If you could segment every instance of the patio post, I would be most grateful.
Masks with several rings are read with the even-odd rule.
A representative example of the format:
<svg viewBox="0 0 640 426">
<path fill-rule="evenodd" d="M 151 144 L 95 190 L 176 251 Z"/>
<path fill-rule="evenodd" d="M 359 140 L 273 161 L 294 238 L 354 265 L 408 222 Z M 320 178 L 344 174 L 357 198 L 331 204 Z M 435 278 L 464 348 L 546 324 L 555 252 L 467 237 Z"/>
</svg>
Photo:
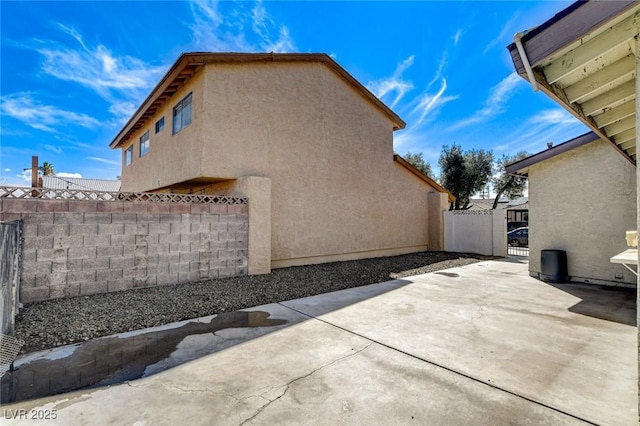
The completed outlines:
<svg viewBox="0 0 640 426">
<path fill-rule="evenodd" d="M 640 114 L 637 112 L 640 111 L 640 35 L 636 35 L 634 38 L 634 51 L 636 71 L 635 86 L 635 119 L 636 145 L 640 138 Z M 640 223 L 640 173 L 636 163 L 637 209 L 637 228 Z M 638 395 L 640 396 L 640 376 L 638 376 L 638 372 L 640 372 L 640 331 L 638 334 L 638 369 L 636 375 L 638 379 Z M 640 323 L 640 297 L 637 297 L 637 317 L 636 321 L 637 327 Z M 640 277 L 637 277 L 637 295 L 640 296 Z M 639 399 L 639 412 L 640 410 L 640 398 Z M 640 255 L 638 260 L 640 261 Z"/>
</svg>

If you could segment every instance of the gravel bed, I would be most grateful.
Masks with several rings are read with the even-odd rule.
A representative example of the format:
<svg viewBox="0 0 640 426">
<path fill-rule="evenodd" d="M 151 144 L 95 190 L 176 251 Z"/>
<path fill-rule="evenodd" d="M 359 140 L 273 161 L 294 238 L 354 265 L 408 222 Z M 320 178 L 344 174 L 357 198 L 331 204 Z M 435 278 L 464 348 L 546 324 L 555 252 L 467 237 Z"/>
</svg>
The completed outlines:
<svg viewBox="0 0 640 426">
<path fill-rule="evenodd" d="M 238 277 L 167 286 L 129 290 L 119 292 L 37 302 L 25 305 L 16 318 L 16 337 L 26 342 L 20 353 L 26 353 L 128 331 L 162 325 L 168 323 L 308 296 L 451 268 L 490 259 L 485 256 L 439 252 L 423 252 L 405 255 L 277 269 L 270 274 Z"/>
</svg>

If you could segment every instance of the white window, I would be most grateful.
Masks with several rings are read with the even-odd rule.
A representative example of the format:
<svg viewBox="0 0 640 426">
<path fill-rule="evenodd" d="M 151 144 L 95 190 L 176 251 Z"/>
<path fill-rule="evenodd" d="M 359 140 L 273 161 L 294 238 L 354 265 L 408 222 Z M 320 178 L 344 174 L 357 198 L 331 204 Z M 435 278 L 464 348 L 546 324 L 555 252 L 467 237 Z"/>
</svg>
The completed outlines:
<svg viewBox="0 0 640 426">
<path fill-rule="evenodd" d="M 131 164 L 132 160 L 133 152 L 133 145 L 130 145 L 124 152 L 124 161 L 125 165 L 127 165 Z"/>
<path fill-rule="evenodd" d="M 145 155 L 149 150 L 149 131 L 146 131 L 140 138 L 140 147 L 139 156 L 141 157 Z"/>
<path fill-rule="evenodd" d="M 192 120 L 192 93 L 190 93 L 176 105 L 173 110 L 173 134 L 178 133 L 182 129 L 190 124 Z"/>
</svg>

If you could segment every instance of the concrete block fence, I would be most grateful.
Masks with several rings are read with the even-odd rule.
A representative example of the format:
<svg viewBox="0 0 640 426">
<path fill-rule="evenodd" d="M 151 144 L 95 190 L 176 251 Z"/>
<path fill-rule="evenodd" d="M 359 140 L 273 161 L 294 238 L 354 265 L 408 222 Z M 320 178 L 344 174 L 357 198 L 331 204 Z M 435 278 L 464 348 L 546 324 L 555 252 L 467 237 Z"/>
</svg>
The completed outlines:
<svg viewBox="0 0 640 426">
<path fill-rule="evenodd" d="M 21 219 L 23 224 L 22 269 L 20 285 L 20 302 L 24 303 L 49 299 L 93 294 L 160 285 L 165 285 L 247 274 L 248 232 L 248 204 L 114 201 L 91 201 L 0 198 L 0 221 Z"/>
</svg>

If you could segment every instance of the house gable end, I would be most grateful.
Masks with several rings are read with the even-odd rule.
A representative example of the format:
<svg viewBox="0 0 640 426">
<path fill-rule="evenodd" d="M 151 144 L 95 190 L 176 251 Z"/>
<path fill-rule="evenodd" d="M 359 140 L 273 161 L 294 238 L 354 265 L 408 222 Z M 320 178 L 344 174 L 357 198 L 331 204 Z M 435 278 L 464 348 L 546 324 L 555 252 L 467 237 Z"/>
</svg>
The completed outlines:
<svg viewBox="0 0 640 426">
<path fill-rule="evenodd" d="M 196 73 L 204 66 L 211 63 L 254 63 L 258 62 L 267 63 L 273 62 L 292 63 L 321 63 L 335 73 L 344 81 L 376 108 L 380 110 L 392 123 L 394 130 L 402 129 L 406 125 L 404 121 L 351 75 L 326 54 L 281 54 L 219 53 L 186 53 L 182 54 L 116 136 L 110 144 L 111 149 L 119 148 L 134 135 L 171 97 L 178 90 Z"/>
</svg>

